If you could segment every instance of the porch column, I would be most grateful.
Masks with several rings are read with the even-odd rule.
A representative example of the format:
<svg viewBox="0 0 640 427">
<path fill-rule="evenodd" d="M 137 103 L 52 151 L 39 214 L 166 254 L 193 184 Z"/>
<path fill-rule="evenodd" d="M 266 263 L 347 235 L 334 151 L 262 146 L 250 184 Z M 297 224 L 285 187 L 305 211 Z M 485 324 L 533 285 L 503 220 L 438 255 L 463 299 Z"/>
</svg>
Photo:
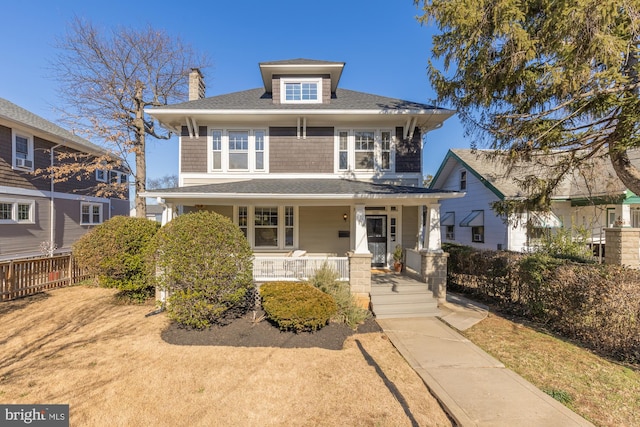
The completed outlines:
<svg viewBox="0 0 640 427">
<path fill-rule="evenodd" d="M 626 227 L 630 227 L 632 223 L 631 218 L 631 206 L 628 204 L 622 204 L 621 207 L 621 217 L 622 222 L 621 226 Z"/>
<path fill-rule="evenodd" d="M 424 236 L 423 248 L 429 252 L 442 252 L 441 243 L 440 214 L 440 204 L 431 204 L 427 206 L 426 224 L 423 236 Z"/>
<path fill-rule="evenodd" d="M 370 254 L 367 237 L 366 222 L 365 205 L 355 205 L 355 245 L 354 254 Z"/>
<path fill-rule="evenodd" d="M 640 268 L 640 228 L 620 227 L 604 228 L 606 241 L 605 260 L 605 264 L 620 265 L 626 266 L 630 268 Z"/>
<path fill-rule="evenodd" d="M 372 256 L 370 253 L 364 254 L 359 254 L 350 252 L 347 254 L 349 261 L 349 279 L 350 291 L 355 298 L 357 305 L 368 310 L 370 307 L 371 277 L 371 266 Z"/>
</svg>

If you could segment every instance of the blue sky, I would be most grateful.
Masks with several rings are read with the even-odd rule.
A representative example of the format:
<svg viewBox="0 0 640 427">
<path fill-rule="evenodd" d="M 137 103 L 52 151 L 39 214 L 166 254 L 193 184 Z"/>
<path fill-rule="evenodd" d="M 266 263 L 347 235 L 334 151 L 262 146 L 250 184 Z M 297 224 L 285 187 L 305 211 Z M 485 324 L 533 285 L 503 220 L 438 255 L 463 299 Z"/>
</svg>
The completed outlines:
<svg viewBox="0 0 640 427">
<path fill-rule="evenodd" d="M 430 55 L 432 28 L 421 26 L 415 18 L 420 13 L 411 0 L 328 0 L 313 2 L 287 0 L 205 1 L 177 2 L 160 1 L 150 2 L 112 0 L 108 2 L 66 0 L 8 1 L 3 7 L 4 20 L 0 28 L 0 45 L 3 55 L 0 70 L 0 96 L 54 122 L 59 119 L 52 106 L 59 102 L 58 85 L 50 76 L 47 64 L 56 56 L 55 39 L 63 35 L 72 17 L 77 16 L 88 20 L 105 30 L 118 25 L 132 27 L 151 25 L 163 29 L 209 55 L 213 65 L 204 71 L 208 96 L 261 87 L 258 62 L 298 58 L 306 58 L 347 62 L 339 85 L 344 88 L 419 102 L 428 103 L 436 97 L 425 72 Z M 455 116 L 445 122 L 443 128 L 429 133 L 425 150 L 424 173 L 434 175 L 448 148 L 469 148 L 469 140 L 465 138 L 459 120 Z M 177 155 L 177 139 L 168 142 L 151 141 L 148 147 L 147 174 L 150 179 L 178 173 Z"/>
</svg>

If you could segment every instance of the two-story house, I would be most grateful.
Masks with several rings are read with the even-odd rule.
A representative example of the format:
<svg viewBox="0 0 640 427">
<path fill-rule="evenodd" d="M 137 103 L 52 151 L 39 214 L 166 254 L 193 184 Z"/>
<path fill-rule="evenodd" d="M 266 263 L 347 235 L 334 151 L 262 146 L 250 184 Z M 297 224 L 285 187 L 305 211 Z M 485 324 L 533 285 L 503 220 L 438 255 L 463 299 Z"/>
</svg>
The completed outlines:
<svg viewBox="0 0 640 427">
<path fill-rule="evenodd" d="M 552 233 L 559 228 L 585 228 L 596 255 L 605 242 L 604 229 L 616 225 L 640 227 L 640 199 L 628 190 L 617 177 L 608 159 L 597 158 L 566 175 L 551 196 L 551 209 L 547 212 L 525 212 L 508 220 L 492 211 L 492 203 L 524 198 L 525 194 L 517 181 L 548 176 L 548 164 L 553 163 L 553 156 L 562 156 L 562 152 L 537 156 L 538 161 L 522 162 L 509 167 L 489 150 L 451 149 L 446 155 L 430 184 L 431 189 L 465 192 L 465 197 L 443 201 L 441 208 L 441 229 L 443 241 L 464 244 L 482 249 L 524 251 L 530 250 L 544 234 Z M 640 151 L 629 151 L 629 157 L 634 164 L 640 165 Z"/>
<path fill-rule="evenodd" d="M 86 177 L 81 173 L 65 182 L 56 182 L 46 173 L 35 173 L 39 170 L 45 170 L 59 161 L 57 154 L 64 150 L 101 156 L 106 153 L 103 149 L 76 135 L 0 97 L 0 259 L 42 255 L 41 246 L 66 250 L 91 227 L 117 215 L 129 215 L 128 193 L 125 199 L 96 196 L 96 186 L 100 183 L 107 183 L 111 181 L 127 182 L 128 174 L 113 170 L 96 170 L 94 176 Z"/>
<path fill-rule="evenodd" d="M 370 265 L 384 267 L 391 263 L 393 250 L 398 245 L 411 250 L 440 249 L 439 226 L 432 226 L 437 220 L 439 200 L 460 196 L 456 193 L 423 188 L 422 160 L 423 142 L 426 133 L 438 127 L 455 112 L 424 104 L 339 88 L 339 84 L 345 63 L 302 59 L 259 63 L 263 87 L 205 98 L 203 78 L 197 69 L 191 73 L 189 102 L 145 110 L 165 127 L 179 133 L 179 187 L 148 192 L 144 195 L 159 197 L 168 209 L 165 221 L 175 214 L 198 209 L 208 209 L 227 216 L 240 226 L 256 254 L 288 254 L 292 252 L 344 257 L 346 253 L 370 254 Z"/>
</svg>

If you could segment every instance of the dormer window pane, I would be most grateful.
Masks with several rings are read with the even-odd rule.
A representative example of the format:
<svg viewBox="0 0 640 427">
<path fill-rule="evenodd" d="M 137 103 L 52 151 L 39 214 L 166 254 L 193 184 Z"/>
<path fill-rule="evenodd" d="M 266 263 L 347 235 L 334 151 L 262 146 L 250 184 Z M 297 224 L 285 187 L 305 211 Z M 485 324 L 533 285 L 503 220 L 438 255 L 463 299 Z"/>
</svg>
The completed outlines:
<svg viewBox="0 0 640 427">
<path fill-rule="evenodd" d="M 285 83 L 285 101 L 318 101 L 318 84 L 315 82 L 292 82 L 290 83 Z"/>
</svg>

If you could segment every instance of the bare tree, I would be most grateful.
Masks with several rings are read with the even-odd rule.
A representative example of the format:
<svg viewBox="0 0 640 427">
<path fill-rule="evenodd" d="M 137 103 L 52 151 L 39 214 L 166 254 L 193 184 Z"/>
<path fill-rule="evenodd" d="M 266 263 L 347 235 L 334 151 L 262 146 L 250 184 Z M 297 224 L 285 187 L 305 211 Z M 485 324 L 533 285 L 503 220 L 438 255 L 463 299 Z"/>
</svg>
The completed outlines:
<svg viewBox="0 0 640 427">
<path fill-rule="evenodd" d="M 76 18 L 71 22 L 65 35 L 57 41 L 58 54 L 52 64 L 55 77 L 61 84 L 61 95 L 66 105 L 63 111 L 65 121 L 78 132 L 93 140 L 98 140 L 124 161 L 124 167 L 130 170 L 134 177 L 136 215 L 143 218 L 146 214 L 146 202 L 140 195 L 146 188 L 146 165 L 145 148 L 147 135 L 160 139 L 168 139 L 172 134 L 160 128 L 152 118 L 144 113 L 144 108 L 150 106 L 156 107 L 187 100 L 188 74 L 191 68 L 205 68 L 209 65 L 206 56 L 195 52 L 190 45 L 184 43 L 178 38 L 172 38 L 164 31 L 148 27 L 142 30 L 127 28 L 116 28 L 109 31 L 101 31 L 89 22 Z M 54 171 L 55 179 L 64 180 L 61 171 Z M 88 165 L 78 162 L 76 167 L 86 169 Z M 107 168 L 113 167 L 113 163 L 108 163 Z M 89 165 L 90 170 L 98 167 Z M 132 157 L 135 163 L 129 164 Z"/>
<path fill-rule="evenodd" d="M 153 179 L 150 178 L 147 183 L 147 188 L 152 189 L 162 189 L 169 188 L 178 187 L 179 180 L 177 175 L 166 175 L 159 178 Z"/>
</svg>

